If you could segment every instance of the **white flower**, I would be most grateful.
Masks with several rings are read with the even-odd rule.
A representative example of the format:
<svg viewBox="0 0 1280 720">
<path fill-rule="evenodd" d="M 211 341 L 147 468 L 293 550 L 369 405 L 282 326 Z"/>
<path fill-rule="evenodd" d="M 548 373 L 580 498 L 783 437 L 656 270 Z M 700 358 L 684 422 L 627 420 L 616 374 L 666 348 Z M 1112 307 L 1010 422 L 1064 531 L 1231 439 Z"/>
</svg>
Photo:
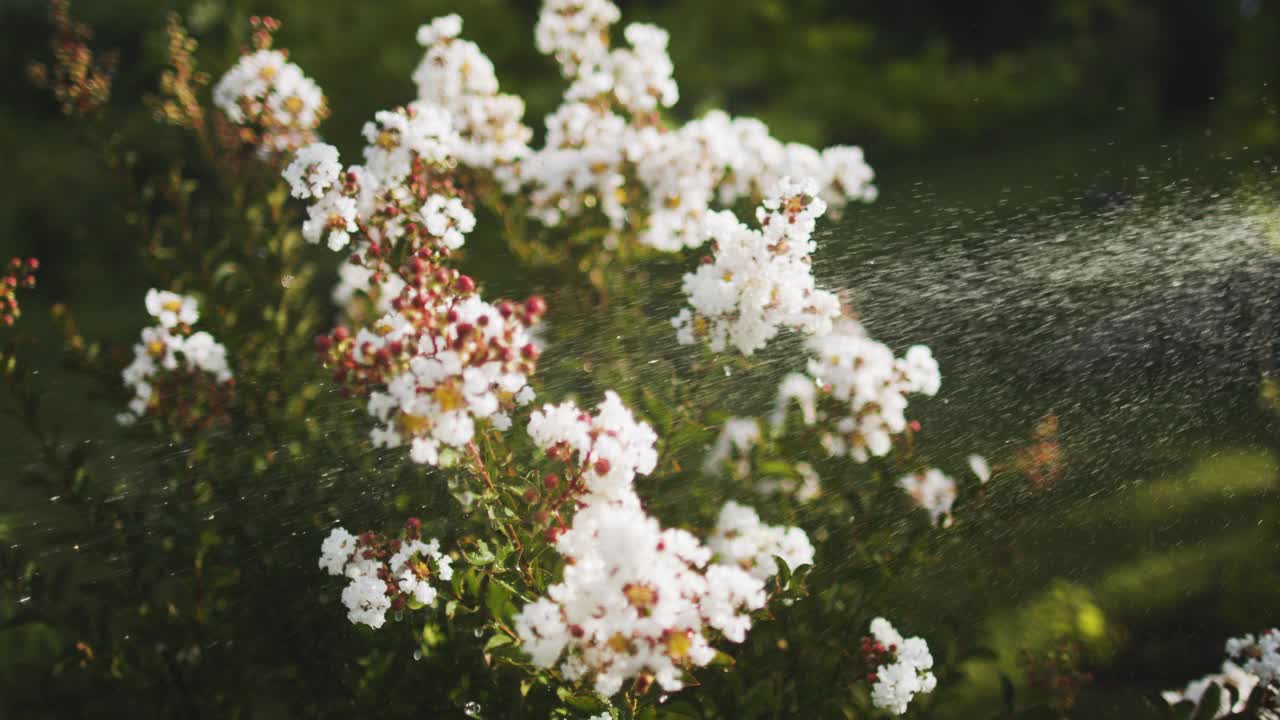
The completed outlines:
<svg viewBox="0 0 1280 720">
<path fill-rule="evenodd" d="M 528 396 L 527 376 L 537 356 L 528 335 L 528 326 L 541 313 L 516 312 L 509 302 L 497 308 L 472 292 L 458 297 L 420 290 L 416 283 L 404 286 L 395 307 L 368 328 L 362 328 L 349 346 L 350 361 L 372 372 L 367 410 L 377 424 L 369 433 L 374 446 L 393 448 L 408 444 L 410 457 L 416 463 L 439 465 L 444 448 L 462 449 L 472 440 L 478 421 L 489 420 L 495 428 L 510 427 L 510 417 L 504 414 Z M 394 351 L 396 362 L 386 367 L 377 361 L 380 356 L 390 357 Z"/>
<path fill-rule="evenodd" d="M 1260 678 L 1228 660 L 1223 662 L 1220 673 L 1207 675 L 1192 681 L 1182 690 L 1174 690 L 1161 693 L 1162 698 L 1171 706 L 1184 701 L 1190 702 L 1198 708 L 1205 692 L 1212 685 L 1218 685 L 1223 690 L 1219 698 L 1219 705 L 1214 713 L 1213 718 L 1222 718 L 1234 713 L 1242 713 L 1246 708 L 1249 697 L 1259 682 Z M 1233 705 L 1227 688 L 1235 688 L 1237 700 Z"/>
<path fill-rule="evenodd" d="M 755 510 L 731 500 L 722 507 L 714 533 L 708 541 L 708 545 L 721 562 L 739 567 L 763 582 L 778 572 L 774 558 L 780 558 L 792 571 L 802 565 L 812 565 L 814 561 L 814 549 L 804 531 L 795 527 L 773 526 L 762 523 Z"/>
<path fill-rule="evenodd" d="M 440 106 L 416 101 L 406 108 L 377 112 L 374 121 L 366 122 L 361 131 L 368 144 L 364 150 L 365 163 L 363 167 L 385 187 L 399 184 L 410 175 L 415 158 L 430 164 L 444 162 L 450 155 L 450 151 L 457 141 L 449 113 Z"/>
<path fill-rule="evenodd" d="M 194 298 L 152 288 L 145 297 L 145 304 L 150 314 L 160 321 L 159 325 L 142 329 L 139 342 L 134 345 L 134 359 L 121 373 L 123 384 L 133 391 L 133 397 L 128 404 L 129 411 L 116 416 L 121 425 L 131 425 L 157 403 L 153 387 L 157 375 L 182 370 L 201 375 L 209 375 L 218 384 L 229 382 L 233 377 L 228 361 L 226 348 L 215 340 L 209 333 L 201 331 L 185 336 L 200 317 Z M 196 382 L 195 377 L 183 378 L 183 382 Z"/>
<path fill-rule="evenodd" d="M 984 484 L 989 481 L 991 474 L 991 469 L 989 464 L 985 457 L 977 454 L 971 454 L 967 456 L 966 460 L 971 471 L 978 479 L 980 483 Z"/>
<path fill-rule="evenodd" d="M 937 469 L 932 469 L 907 475 L 899 479 L 899 485 L 910 494 L 917 504 L 929 513 L 931 521 L 936 524 L 945 517 L 948 524 L 953 503 L 957 497 L 957 488 L 954 480 Z"/>
<path fill-rule="evenodd" d="M 657 464 L 656 435 L 649 424 L 637 420 L 614 391 L 608 391 L 593 416 L 581 411 L 571 402 L 544 406 L 531 414 L 527 431 L 537 447 L 545 450 L 556 448 L 573 471 L 567 479 L 581 484 L 577 499 L 581 502 L 614 501 L 626 499 L 632 495 L 635 476 L 649 474 Z"/>
<path fill-rule="evenodd" d="M 599 63 L 608 52 L 607 38 L 610 26 L 620 20 L 620 12 L 617 6 L 607 0 L 545 0 L 542 5 L 535 31 L 535 40 L 538 51 L 544 54 L 553 55 L 560 64 L 566 77 L 575 77 L 581 67 L 592 67 Z"/>
<path fill-rule="evenodd" d="M 932 673 L 933 659 L 924 640 L 916 637 L 904 639 L 885 618 L 875 618 L 870 625 L 873 638 L 884 648 L 884 657 L 890 661 L 879 665 L 875 671 L 875 681 L 872 687 L 872 700 L 874 705 L 894 715 L 903 715 L 916 694 L 932 692 L 936 686 L 936 678 Z"/>
<path fill-rule="evenodd" d="M 557 538 L 556 548 L 568 559 L 561 582 L 549 588 L 546 596 L 524 606 L 516 618 L 516 630 L 535 665 L 550 667 L 563 657 L 559 670 L 570 680 L 593 676 L 595 689 L 606 696 L 616 693 L 626 679 L 648 672 L 666 692 L 681 689 L 683 668 L 707 665 L 715 655 L 702 631 L 707 626 L 720 630 L 729 641 L 741 642 L 750 626 L 749 612 L 763 607 L 766 599 L 762 581 L 736 567 L 717 565 L 706 567 L 711 553 L 692 536 L 680 530 L 662 530 L 656 520 L 645 515 L 636 502 L 598 503 L 582 508 L 574 518 L 572 527 Z"/>
<path fill-rule="evenodd" d="M 381 627 L 385 622 L 385 612 L 391 608 L 391 599 L 386 592 L 386 583 L 372 575 L 361 574 L 353 577 L 341 595 L 342 602 L 348 609 L 348 618 L 352 623 L 368 625 L 376 629 Z"/>
<path fill-rule="evenodd" d="M 770 424 L 776 431 L 784 426 L 787 413 L 792 402 L 796 403 L 801 411 L 802 422 L 807 426 L 815 424 L 817 417 L 817 386 L 812 378 L 800 373 L 788 373 L 779 385 L 775 406 L 770 418 Z"/>
<path fill-rule="evenodd" d="M 516 161 L 527 153 L 532 131 L 521 123 L 525 104 L 519 97 L 500 93 L 492 63 L 474 43 L 459 38 L 463 24 L 457 14 L 435 19 L 418 30 L 418 42 L 428 50 L 413 75 L 420 102 L 438 107 L 448 113 L 457 134 L 452 141 L 451 151 L 461 164 L 476 168 L 493 170 Z"/>
<path fill-rule="evenodd" d="M 848 455 L 858 462 L 888 453 L 892 447 L 892 436 L 905 432 L 908 426 L 906 415 L 907 395 L 916 392 L 936 392 L 940 383 L 937 367 L 926 347 L 917 346 L 908 352 L 910 359 L 896 360 L 888 347 L 870 338 L 860 324 L 849 318 L 842 318 L 834 324 L 830 333 L 812 338 L 808 344 L 812 357 L 807 365 L 809 374 L 838 405 L 837 415 L 831 426 L 835 433 L 825 435 L 822 442 L 831 455 Z"/>
<path fill-rule="evenodd" d="M 1226 644 L 1226 653 L 1233 659 L 1241 663 L 1243 670 L 1256 676 L 1261 683 L 1266 684 L 1280 682 L 1280 628 L 1271 628 L 1255 638 L 1252 634 L 1229 639 Z"/>
<path fill-rule="evenodd" d="M 465 235 L 474 229 L 476 220 L 474 214 L 464 206 L 459 198 L 447 198 L 441 195 L 435 194 L 428 197 L 419 214 L 427 232 L 441 240 L 441 244 L 451 250 L 461 247 L 465 241 Z"/>
<path fill-rule="evenodd" d="M 430 580 L 437 578 L 448 583 L 452 576 L 451 559 L 440 552 L 438 540 L 432 539 L 425 542 L 413 536 L 400 542 L 398 550 L 388 559 L 385 554 L 380 555 L 377 544 L 370 548 L 363 539 L 355 537 L 342 528 L 335 528 L 322 544 L 319 566 L 330 574 L 346 576 L 349 581 L 341 596 L 351 622 L 378 628 L 385 623 L 387 610 L 391 609 L 397 597 L 426 605 L 433 604 L 439 593 Z"/>
<path fill-rule="evenodd" d="M 331 191 L 308 208 L 308 218 L 303 225 L 302 232 L 304 239 L 313 244 L 317 244 L 324 240 L 330 249 L 336 252 L 341 250 L 350 243 L 350 234 L 359 229 L 356 222 L 357 212 L 355 199 L 336 191 Z"/>
<path fill-rule="evenodd" d="M 815 246 L 811 238 L 816 219 L 825 209 L 825 203 L 816 197 L 816 185 L 811 181 L 795 183 L 786 177 L 775 186 L 756 213 L 762 228 L 755 230 L 741 224 L 731 212 L 709 213 L 705 221 L 706 232 L 716 242 L 711 261 L 702 263 L 697 270 L 684 276 L 683 289 L 695 315 L 680 314 L 673 322 L 680 331 L 686 323 L 695 326 L 698 318 L 706 321 L 711 350 L 718 352 L 730 343 L 746 356 L 760 349 L 785 326 L 818 336 L 829 332 L 840 305 L 833 294 L 816 289 L 809 256 Z M 679 337 L 683 340 L 695 333 L 684 332 Z"/>
<path fill-rule="evenodd" d="M 181 347 L 181 351 L 186 360 L 189 367 L 213 375 L 218 383 L 223 383 L 232 379 L 232 374 L 228 365 L 226 348 L 205 331 L 201 331 L 193 334 L 184 340 Z"/>
<path fill-rule="evenodd" d="M 292 197 L 304 199 L 322 196 L 338 179 L 342 171 L 338 151 L 334 146 L 322 143 L 313 143 L 300 149 L 282 174 L 285 180 L 290 184 Z"/>
<path fill-rule="evenodd" d="M 173 328 L 179 324 L 192 325 L 198 321 L 199 315 L 195 298 L 184 296 L 171 292 L 152 289 L 146 293 L 145 304 L 148 312 L 159 321 L 164 328 Z"/>
<path fill-rule="evenodd" d="M 273 49 L 260 49 L 241 56 L 240 60 L 216 84 L 213 91 L 214 103 L 232 123 L 249 128 L 257 133 L 261 149 L 265 152 L 285 152 L 295 150 L 309 143 L 314 137 L 314 130 L 327 113 L 325 98 L 319 87 L 295 65 L 287 61 L 286 53 Z"/>
<path fill-rule="evenodd" d="M 343 575 L 345 567 L 356 547 L 356 538 L 344 529 L 339 527 L 332 530 L 322 544 L 321 550 L 320 567 L 331 575 Z"/>
<path fill-rule="evenodd" d="M 710 473 L 717 472 L 722 469 L 724 463 L 736 457 L 735 474 L 741 478 L 750 471 L 750 454 L 752 447 L 763 439 L 757 418 L 741 417 L 729 417 L 724 423 L 715 445 L 704 461 L 704 471 Z"/>
</svg>

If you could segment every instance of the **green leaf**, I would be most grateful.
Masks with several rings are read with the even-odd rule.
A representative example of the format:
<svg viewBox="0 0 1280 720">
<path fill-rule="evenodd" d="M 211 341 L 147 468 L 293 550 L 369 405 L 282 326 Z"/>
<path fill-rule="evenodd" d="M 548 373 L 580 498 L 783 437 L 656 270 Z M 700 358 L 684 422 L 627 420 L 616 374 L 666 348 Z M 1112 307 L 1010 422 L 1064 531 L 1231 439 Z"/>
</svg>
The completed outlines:
<svg viewBox="0 0 1280 720">
<path fill-rule="evenodd" d="M 557 697 L 568 706 L 581 711 L 591 713 L 597 713 L 609 710 L 609 704 L 598 696 L 593 694 L 576 694 L 568 688 L 561 687 L 557 689 Z"/>
<path fill-rule="evenodd" d="M 487 565 L 493 563 L 496 558 L 484 540 L 477 540 L 475 552 L 469 553 L 463 549 L 462 553 L 467 562 L 472 565 L 477 567 Z"/>
<path fill-rule="evenodd" d="M 499 633 L 492 636 L 483 647 L 483 651 L 487 653 L 494 649 L 512 644 L 514 641 L 510 636 L 503 633 Z"/>
<path fill-rule="evenodd" d="M 784 560 L 778 556 L 774 556 L 774 560 L 777 568 L 777 574 L 780 587 L 785 588 L 789 586 L 792 575 L 792 571 Z"/>
</svg>

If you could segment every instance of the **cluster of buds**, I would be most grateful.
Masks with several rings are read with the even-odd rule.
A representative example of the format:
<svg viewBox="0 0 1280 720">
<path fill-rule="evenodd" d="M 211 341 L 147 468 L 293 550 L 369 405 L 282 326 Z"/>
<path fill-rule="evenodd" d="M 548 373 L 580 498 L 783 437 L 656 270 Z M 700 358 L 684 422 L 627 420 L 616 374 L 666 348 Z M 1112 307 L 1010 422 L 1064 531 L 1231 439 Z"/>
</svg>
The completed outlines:
<svg viewBox="0 0 1280 720">
<path fill-rule="evenodd" d="M 887 645 L 875 636 L 867 635 L 860 640 L 860 655 L 863 665 L 870 670 L 866 673 L 865 680 L 869 683 L 875 684 L 879 679 L 875 671 L 879 666 L 895 663 L 898 647 L 896 643 L 891 642 Z"/>
<path fill-rule="evenodd" d="M 331 575 L 348 577 L 350 581 L 342 596 L 350 621 L 377 628 L 385 624 L 387 610 L 398 612 L 407 608 L 416 609 L 432 605 L 439 593 L 432 582 L 436 580 L 447 582 L 452 578 L 451 558 L 440 552 L 439 542 L 435 539 L 423 540 L 421 524 L 417 518 L 410 518 L 398 538 L 374 532 L 366 532 L 356 536 L 341 528 L 335 528 L 323 542 L 319 565 Z"/>
<path fill-rule="evenodd" d="M 205 331 L 193 332 L 192 327 L 200 318 L 195 298 L 153 289 L 146 296 L 146 309 L 158 322 L 155 326 L 144 328 L 139 342 L 134 345 L 134 360 L 122 373 L 123 381 L 134 393 L 127 412 L 117 415 L 120 424 L 131 424 L 147 414 L 162 414 L 176 427 L 197 428 L 225 418 L 234 385 L 225 347 Z"/>
<path fill-rule="evenodd" d="M 264 154 L 293 151 L 315 141 L 315 130 L 329 112 L 325 98 L 319 86 L 296 65 L 288 61 L 288 52 L 273 48 L 273 34 L 281 25 L 276 19 L 256 16 L 250 19 L 254 30 L 252 37 L 252 51 L 246 49 L 238 62 L 215 85 L 213 95 L 214 103 L 237 130 L 237 137 L 244 145 L 256 147 Z"/>
<path fill-rule="evenodd" d="M 88 45 L 92 33 L 89 27 L 70 18 L 70 0 L 49 0 L 50 16 L 54 29 L 50 45 L 53 58 L 50 63 L 32 63 L 28 68 L 28 74 L 34 83 L 49 90 L 58 102 L 64 114 L 88 116 L 106 104 L 110 98 L 112 78 L 118 61 L 114 53 L 98 59 Z"/>
<path fill-rule="evenodd" d="M 0 322 L 5 326 L 12 326 L 21 314 L 17 291 L 21 289 L 27 289 L 34 288 L 36 283 L 35 274 L 39 267 L 38 258 L 32 257 L 25 260 L 18 258 L 11 259 L 7 267 L 0 276 Z"/>
<path fill-rule="evenodd" d="M 178 14 L 174 12 L 168 16 L 167 29 L 169 67 L 161 75 L 159 95 L 146 98 L 157 120 L 179 127 L 202 132 L 205 125 L 204 109 L 200 101 L 200 92 L 211 81 L 207 73 L 197 71 L 194 54 L 198 47 L 197 41 L 188 34 Z"/>
<path fill-rule="evenodd" d="M 471 277 L 415 256 L 400 272 L 405 284 L 388 313 L 354 335 L 341 327 L 317 339 L 316 348 L 323 362 L 333 370 L 335 380 L 357 394 L 368 395 L 368 412 L 379 424 L 370 432 L 373 444 L 384 447 L 410 446 L 410 457 L 418 463 L 439 464 L 441 445 L 460 450 L 473 439 L 476 420 L 486 420 L 501 431 L 511 425 L 508 411 L 534 397 L 526 379 L 534 370 L 540 352 L 528 332 L 547 310 L 545 301 L 536 295 L 522 303 L 502 302 L 491 304 L 481 299 Z"/>
</svg>

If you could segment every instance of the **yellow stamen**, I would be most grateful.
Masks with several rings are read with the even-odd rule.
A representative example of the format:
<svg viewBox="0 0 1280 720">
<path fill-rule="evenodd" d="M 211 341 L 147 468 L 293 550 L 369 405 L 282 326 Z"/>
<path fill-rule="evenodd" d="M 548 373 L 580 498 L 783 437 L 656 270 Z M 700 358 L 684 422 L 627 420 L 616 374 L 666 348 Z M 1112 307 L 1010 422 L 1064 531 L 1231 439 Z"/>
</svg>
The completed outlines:
<svg viewBox="0 0 1280 720">
<path fill-rule="evenodd" d="M 407 435 L 412 436 L 422 435 L 430 426 L 430 422 L 427 418 L 423 416 L 405 413 L 401 413 L 397 418 L 397 422 L 402 432 Z"/>
<path fill-rule="evenodd" d="M 459 388 L 452 384 L 443 385 L 437 386 L 433 393 L 434 398 L 438 405 L 446 412 L 463 408 L 466 404 L 463 394 Z"/>
<path fill-rule="evenodd" d="M 672 660 L 681 661 L 687 657 L 691 648 L 692 642 L 686 633 L 679 632 L 670 634 L 667 638 L 667 654 Z"/>
</svg>

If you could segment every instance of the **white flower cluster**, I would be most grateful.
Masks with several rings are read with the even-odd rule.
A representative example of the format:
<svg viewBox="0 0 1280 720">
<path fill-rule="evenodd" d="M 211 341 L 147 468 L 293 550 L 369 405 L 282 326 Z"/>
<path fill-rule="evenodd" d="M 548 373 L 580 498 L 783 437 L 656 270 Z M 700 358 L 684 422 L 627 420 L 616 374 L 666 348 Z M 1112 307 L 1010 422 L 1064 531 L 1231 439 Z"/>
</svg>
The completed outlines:
<svg viewBox="0 0 1280 720">
<path fill-rule="evenodd" d="M 749 613 L 766 605 L 763 582 L 735 566 L 708 563 L 712 552 L 686 531 L 662 528 L 635 504 L 595 503 L 577 512 L 571 528 L 559 535 L 556 548 L 567 558 L 562 581 L 548 589 L 547 596 L 524 606 L 516 619 L 516 630 L 535 664 L 550 668 L 564 655 L 559 671 L 571 682 L 591 676 L 597 692 L 613 696 L 627 678 L 650 672 L 665 691 L 683 688 L 682 673 L 685 668 L 708 665 L 717 653 L 703 633 L 706 628 L 717 630 L 732 642 L 742 642 L 751 624 Z"/>
<path fill-rule="evenodd" d="M 667 47 L 669 38 L 666 30 L 647 24 L 631 24 L 622 32 L 628 46 L 610 50 L 610 28 L 621 18 L 617 6 L 606 0 L 551 0 L 544 2 L 535 33 L 538 50 L 555 57 L 570 84 L 560 108 L 546 118 L 545 148 L 530 153 L 517 169 L 518 182 L 507 187 L 528 186 L 535 216 L 550 227 L 598 207 L 616 233 L 630 227 L 642 244 L 667 252 L 703 244 L 702 223 L 713 205 L 731 206 L 740 199 L 756 199 L 784 176 L 812 177 L 826 201 L 838 206 L 853 200 L 874 200 L 872 173 L 858 148 L 844 145 L 820 152 L 808 146 L 783 143 L 771 137 L 763 122 L 714 112 L 678 128 L 666 128 L 656 111 L 674 106 L 679 96 Z"/>
<path fill-rule="evenodd" d="M 876 680 L 872 688 L 873 705 L 894 715 L 903 715 L 916 694 L 933 692 L 937 683 L 936 678 L 931 671 L 933 660 L 925 640 L 919 637 L 903 638 L 885 618 L 875 618 L 870 625 L 870 630 L 875 640 L 887 653 L 889 662 L 878 665 L 875 671 Z"/>
<path fill-rule="evenodd" d="M 570 491 L 578 501 L 587 503 L 616 501 L 634 505 L 633 483 L 636 475 L 648 475 L 657 464 L 656 435 L 650 425 L 636 419 L 614 391 L 608 391 L 593 415 L 584 412 L 571 402 L 545 405 L 531 414 L 528 432 L 536 446 L 547 451 L 551 458 L 564 461 L 569 467 L 566 477 Z"/>
<path fill-rule="evenodd" d="M 721 470 L 726 462 L 733 460 L 733 473 L 735 477 L 747 477 L 751 468 L 751 449 L 762 440 L 762 436 L 759 421 L 752 417 L 730 417 L 725 421 L 715 444 L 704 462 L 704 472 L 715 473 Z"/>
<path fill-rule="evenodd" d="M 336 147 L 323 143 L 312 143 L 300 149 L 281 175 L 290 184 L 292 197 L 303 199 L 319 198 L 325 195 L 327 190 L 337 184 L 343 168 L 339 160 L 339 154 Z"/>
<path fill-rule="evenodd" d="M 453 251 L 462 245 L 475 223 L 474 214 L 444 188 L 430 186 L 429 171 L 451 161 L 452 151 L 460 142 L 447 112 L 431 104 L 413 103 L 409 107 L 379 112 L 361 130 L 368 144 L 363 151 L 365 164 L 342 168 L 336 148 L 318 143 L 303 147 L 283 173 L 295 198 L 312 199 L 302 230 L 304 238 L 313 245 L 324 241 L 332 251 L 340 251 L 352 243 L 352 234 L 362 230 L 365 238 L 355 249 L 361 255 L 373 244 L 395 245 L 406 240 L 415 248 L 429 244 Z"/>
<path fill-rule="evenodd" d="M 388 543 L 382 538 L 356 537 L 342 528 L 334 528 L 322 543 L 319 566 L 331 575 L 347 577 L 350 581 L 341 596 L 351 622 L 377 628 L 385 624 L 387 611 L 404 602 L 411 601 L 420 606 L 428 606 L 434 603 L 438 592 L 430 581 L 434 577 L 448 583 L 452 576 L 451 559 L 440 552 L 439 543 L 435 539 L 425 542 L 415 537 Z"/>
<path fill-rule="evenodd" d="M 852 457 L 856 462 L 865 462 L 870 456 L 884 456 L 892 448 L 892 435 L 904 432 L 907 427 L 906 411 L 908 394 L 935 395 L 940 386 L 941 378 L 937 364 L 928 348 L 920 345 L 910 347 L 903 358 L 895 359 L 891 349 L 869 337 L 861 325 L 852 319 L 842 317 L 831 333 L 811 338 L 809 348 L 814 357 L 809 361 L 808 372 L 840 406 L 840 418 L 834 422 L 835 433 L 826 433 L 822 442 L 831 455 Z"/>
<path fill-rule="evenodd" d="M 590 68 L 599 64 L 608 53 L 610 27 L 622 18 L 618 7 L 608 0 L 544 0 L 535 30 L 535 44 L 540 53 L 554 56 L 566 77 L 576 77 L 582 67 Z"/>
<path fill-rule="evenodd" d="M 799 407 L 803 424 L 807 426 L 813 425 L 817 420 L 817 407 L 818 387 L 813 378 L 805 374 L 793 372 L 786 375 L 779 384 L 774 409 L 769 418 L 769 423 L 775 432 L 784 428 L 790 407 L 794 403 Z"/>
<path fill-rule="evenodd" d="M 145 305 L 149 314 L 158 321 L 157 325 L 143 329 L 140 342 L 134 345 L 134 359 L 122 372 L 123 382 L 135 393 L 127 411 L 118 415 L 117 420 L 122 424 L 129 424 L 144 416 L 155 400 L 154 379 L 158 372 L 179 370 L 210 375 L 217 384 L 226 383 L 233 378 L 228 362 L 226 349 L 205 331 L 191 333 L 191 328 L 199 319 L 197 304 L 194 298 L 151 288 L 145 298 Z"/>
<path fill-rule="evenodd" d="M 1213 718 L 1222 718 L 1234 713 L 1243 712 L 1246 708 L 1248 699 L 1259 681 L 1258 677 L 1228 660 L 1223 662 L 1220 673 L 1210 674 L 1189 682 L 1184 689 L 1165 691 L 1160 695 L 1170 706 L 1183 702 L 1190 702 L 1198 708 L 1206 691 L 1213 685 L 1217 685 L 1224 690 L 1219 697 L 1219 705 L 1214 713 Z M 1230 695 L 1226 692 L 1226 688 L 1235 688 L 1237 701 L 1232 703 Z"/>
<path fill-rule="evenodd" d="M 920 507 L 929 513 L 931 522 L 938 524 L 941 520 L 945 526 L 950 524 L 950 513 L 958 494 L 955 480 L 934 467 L 927 470 L 907 475 L 899 479 L 898 483 L 914 500 Z"/>
<path fill-rule="evenodd" d="M 1240 664 L 1244 671 L 1256 676 L 1261 684 L 1280 683 L 1280 628 L 1270 628 L 1257 637 L 1251 634 L 1229 639 L 1226 644 L 1226 654 Z"/>
<path fill-rule="evenodd" d="M 804 531 L 796 527 L 772 526 L 762 523 L 755 509 L 730 500 L 722 507 L 716 527 L 708 543 L 719 562 L 737 566 L 763 582 L 778 572 L 774 558 L 780 558 L 792 571 L 802 565 L 813 565 L 814 549 Z"/>
<path fill-rule="evenodd" d="M 213 101 L 230 122 L 254 132 L 253 140 L 265 151 L 280 152 L 295 150 L 313 141 L 315 129 L 328 113 L 324 96 L 316 83 L 304 74 L 298 66 L 288 61 L 287 54 L 281 50 L 262 48 L 241 56 L 240 60 L 214 85 Z"/>
<path fill-rule="evenodd" d="M 1216 685 L 1223 689 L 1213 717 L 1218 718 L 1245 711 L 1250 695 L 1261 685 L 1275 699 L 1280 691 L 1276 687 L 1280 682 L 1280 628 L 1271 628 L 1257 636 L 1250 634 L 1228 639 L 1225 644 L 1226 659 L 1221 666 L 1221 671 L 1192 681 L 1183 689 L 1163 692 L 1162 697 L 1168 704 L 1173 705 L 1184 701 L 1199 706 L 1205 693 L 1211 686 Z M 1230 695 L 1225 691 L 1229 688 L 1235 690 L 1236 702 L 1232 702 Z"/>
<path fill-rule="evenodd" d="M 428 50 L 412 76 L 418 88 L 418 100 L 447 111 L 458 134 L 451 151 L 460 164 L 473 168 L 492 170 L 516 161 L 527 153 L 532 130 L 521 123 L 525 108 L 523 100 L 515 95 L 500 93 L 492 62 L 474 43 L 461 39 L 462 21 L 456 14 L 435 19 L 418 30 L 417 41 Z"/>
<path fill-rule="evenodd" d="M 486 420 L 499 430 L 506 430 L 512 422 L 503 409 L 513 403 L 526 404 L 535 396 L 515 353 L 530 344 L 526 326 L 503 315 L 500 309 L 474 295 L 461 299 L 453 299 L 427 312 L 452 318 L 449 322 L 433 324 L 418 322 L 422 312 L 393 310 L 369 328 L 362 328 L 355 338 L 354 350 L 358 359 L 373 360 L 383 349 L 398 346 L 408 347 L 409 360 L 383 377 L 383 387 L 369 393 L 368 413 L 380 423 L 371 430 L 370 439 L 375 446 L 393 448 L 408 444 L 413 462 L 438 465 L 442 447 L 463 448 L 474 438 L 476 420 Z"/>
<path fill-rule="evenodd" d="M 754 230 L 739 222 L 730 211 L 709 214 L 706 223 L 707 232 L 715 241 L 712 258 L 684 277 L 683 289 L 693 309 L 685 308 L 672 320 L 679 342 L 690 345 L 698 336 L 709 336 L 711 350 L 719 353 L 730 343 L 746 356 L 765 346 L 785 326 L 822 337 L 831 331 L 833 319 L 839 315 L 841 305 L 835 294 L 815 288 L 809 256 L 815 247 L 812 237 L 816 218 L 826 210 L 825 202 L 816 197 L 817 187 L 812 181 L 794 182 L 786 177 L 773 188 L 756 214 L 762 229 Z"/>
</svg>

